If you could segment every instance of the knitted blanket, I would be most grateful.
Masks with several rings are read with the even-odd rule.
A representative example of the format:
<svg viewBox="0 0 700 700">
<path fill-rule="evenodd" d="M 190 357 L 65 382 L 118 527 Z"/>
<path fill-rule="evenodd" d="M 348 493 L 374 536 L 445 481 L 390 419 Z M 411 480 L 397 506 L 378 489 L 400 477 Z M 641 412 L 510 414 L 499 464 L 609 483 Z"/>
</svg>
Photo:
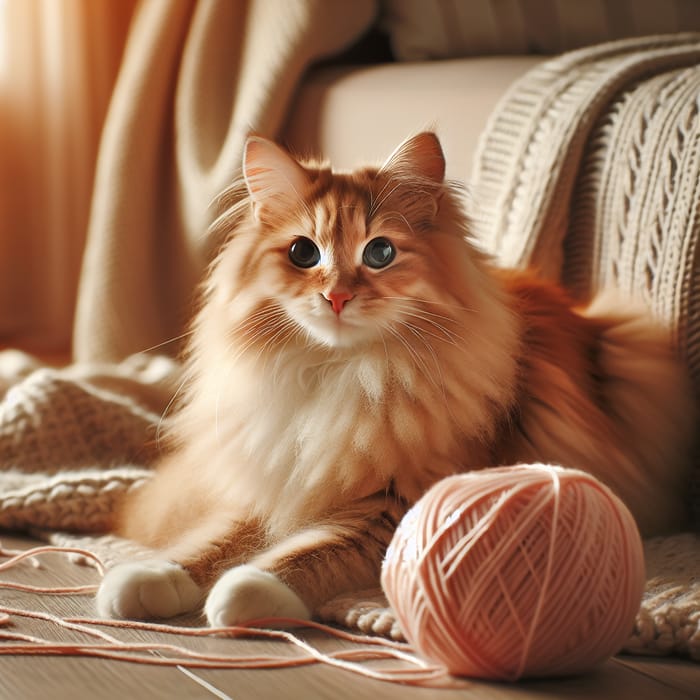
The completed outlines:
<svg viewBox="0 0 700 700">
<path fill-rule="evenodd" d="M 495 113 L 483 139 L 474 177 L 475 224 L 482 241 L 506 265 L 534 264 L 547 276 L 560 278 L 582 299 L 608 283 L 642 294 L 659 315 L 669 320 L 678 347 L 688 360 L 695 388 L 700 392 L 700 317 L 697 250 L 700 185 L 700 36 L 680 35 L 614 43 L 570 53 L 541 65 L 514 86 Z M 53 542 L 81 544 L 112 563 L 133 551 L 129 544 L 98 535 L 108 530 L 116 499 L 146 479 L 158 448 L 158 425 L 181 379 L 178 364 L 161 357 L 136 355 L 116 366 L 80 365 L 60 370 L 38 366 L 32 359 L 15 352 L 0 354 L 0 529 L 43 530 Z M 627 651 L 654 654 L 678 653 L 700 661 L 700 535 L 687 533 L 646 542 L 648 586 Z M 321 619 L 396 638 L 402 634 L 380 590 L 353 593 L 330 601 L 316 612 Z M 690 490 L 694 507 L 700 512 L 700 493 Z"/>
</svg>

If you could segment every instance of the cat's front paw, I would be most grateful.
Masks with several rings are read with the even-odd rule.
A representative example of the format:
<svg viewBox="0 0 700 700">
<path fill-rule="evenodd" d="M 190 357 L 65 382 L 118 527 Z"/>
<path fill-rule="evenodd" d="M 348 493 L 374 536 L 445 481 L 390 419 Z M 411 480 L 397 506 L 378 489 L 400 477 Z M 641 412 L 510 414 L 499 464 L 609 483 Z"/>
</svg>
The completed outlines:
<svg viewBox="0 0 700 700">
<path fill-rule="evenodd" d="M 150 560 L 125 563 L 117 566 L 107 571 L 96 595 L 96 607 L 100 617 L 133 619 L 166 618 L 194 610 L 199 604 L 202 598 L 201 590 L 192 579 L 187 571 L 177 564 L 161 560 Z"/>
<path fill-rule="evenodd" d="M 219 579 L 210 592 L 205 605 L 205 611 L 209 624 L 214 627 L 234 626 L 256 619 L 271 617 L 282 617 L 309 620 L 312 614 L 299 596 L 273 574 L 249 565 L 242 565 L 229 570 Z"/>
</svg>

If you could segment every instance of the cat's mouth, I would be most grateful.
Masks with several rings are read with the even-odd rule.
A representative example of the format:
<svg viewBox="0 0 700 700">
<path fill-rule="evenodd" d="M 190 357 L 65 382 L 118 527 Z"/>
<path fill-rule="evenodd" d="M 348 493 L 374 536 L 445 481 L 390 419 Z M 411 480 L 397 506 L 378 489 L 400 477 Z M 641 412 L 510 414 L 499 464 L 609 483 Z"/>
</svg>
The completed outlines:
<svg viewBox="0 0 700 700">
<path fill-rule="evenodd" d="M 330 307 L 318 307 L 310 314 L 303 319 L 302 324 L 311 335 L 323 345 L 340 348 L 348 347 L 367 342 L 375 335 L 370 325 L 357 308 L 351 308 L 349 304 L 338 313 Z"/>
</svg>

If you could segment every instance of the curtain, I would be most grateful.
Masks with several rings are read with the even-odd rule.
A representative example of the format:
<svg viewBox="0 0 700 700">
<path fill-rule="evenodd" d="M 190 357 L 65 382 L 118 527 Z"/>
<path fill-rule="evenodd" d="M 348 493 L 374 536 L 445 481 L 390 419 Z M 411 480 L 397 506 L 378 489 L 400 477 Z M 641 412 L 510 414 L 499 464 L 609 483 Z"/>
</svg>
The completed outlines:
<svg viewBox="0 0 700 700">
<path fill-rule="evenodd" d="M 211 202 L 236 174 L 246 134 L 252 130 L 275 137 L 299 80 L 310 63 L 346 49 L 373 23 L 378 0 L 139 0 L 10 0 L 0 1 L 0 346 L 13 346 L 44 354 L 58 353 L 76 360 L 116 360 L 159 344 L 181 332 L 196 285 L 211 250 L 205 234 L 212 213 Z"/>
<path fill-rule="evenodd" d="M 0 0 L 0 345 L 22 347 L 36 352 L 69 356 L 76 292 L 87 228 L 98 142 L 136 0 Z"/>
</svg>

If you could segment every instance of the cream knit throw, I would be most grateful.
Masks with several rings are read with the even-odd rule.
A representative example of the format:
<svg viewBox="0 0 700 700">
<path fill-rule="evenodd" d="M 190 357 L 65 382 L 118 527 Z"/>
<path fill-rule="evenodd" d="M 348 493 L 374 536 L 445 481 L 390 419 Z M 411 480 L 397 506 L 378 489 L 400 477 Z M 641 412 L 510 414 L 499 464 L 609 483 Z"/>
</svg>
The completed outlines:
<svg viewBox="0 0 700 700">
<path fill-rule="evenodd" d="M 0 354 L 0 529 L 40 528 L 100 532 L 109 528 L 116 501 L 125 491 L 140 484 L 149 474 L 148 466 L 155 458 L 157 429 L 162 411 L 177 388 L 179 369 L 174 361 L 163 357 L 135 356 L 116 366 L 77 366 L 59 370 L 39 366 L 28 356 L 11 350 Z"/>
<path fill-rule="evenodd" d="M 515 84 L 494 112 L 482 139 L 473 175 L 474 215 L 479 240 L 504 266 L 532 266 L 545 275 L 562 281 L 581 299 L 589 298 L 597 290 L 611 285 L 643 299 L 672 329 L 674 341 L 687 360 L 696 395 L 700 397 L 700 90 L 700 34 L 680 34 L 615 42 L 571 52 L 540 65 Z M 700 526 L 700 467 L 699 463 L 688 494 L 696 523 Z"/>
<path fill-rule="evenodd" d="M 612 283 L 642 294 L 673 327 L 675 339 L 689 361 L 695 386 L 700 389 L 699 293 L 696 252 L 700 174 L 700 131 L 698 112 L 700 89 L 700 36 L 678 36 L 617 43 L 571 53 L 538 67 L 515 86 L 495 113 L 484 137 L 474 180 L 475 219 L 484 244 L 506 265 L 536 264 L 545 274 L 563 279 L 583 298 L 601 285 Z M 164 358 L 136 356 L 115 367 L 80 366 L 62 370 L 39 368 L 25 355 L 0 353 L 0 524 L 0 528 L 47 529 L 53 541 L 79 543 L 113 562 L 133 551 L 130 544 L 91 535 L 107 529 L 116 498 L 145 479 L 155 452 L 160 415 L 179 386 L 179 367 Z M 683 534 L 646 543 L 648 578 L 646 593 L 628 649 L 633 652 L 686 655 L 700 661 L 700 536 Z M 323 619 L 388 636 L 401 637 L 393 614 L 379 591 L 358 592 L 329 601 L 317 614 Z M 65 530 L 81 531 L 82 538 L 60 533 Z M 696 508 L 700 502 L 697 490 L 692 496 Z"/>
</svg>

